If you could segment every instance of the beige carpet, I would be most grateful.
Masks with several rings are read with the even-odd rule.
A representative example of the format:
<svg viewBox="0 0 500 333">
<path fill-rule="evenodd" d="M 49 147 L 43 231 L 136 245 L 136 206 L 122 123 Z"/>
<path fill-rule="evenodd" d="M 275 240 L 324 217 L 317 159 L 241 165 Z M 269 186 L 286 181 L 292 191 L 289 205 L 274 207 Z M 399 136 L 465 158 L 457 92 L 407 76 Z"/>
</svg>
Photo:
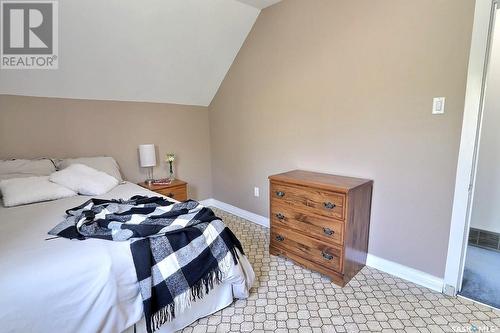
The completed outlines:
<svg viewBox="0 0 500 333">
<path fill-rule="evenodd" d="M 256 273 L 257 279 L 248 299 L 235 301 L 231 306 L 210 316 L 199 320 L 182 331 L 187 333 L 194 332 L 363 332 L 385 331 L 390 332 L 500 332 L 500 312 L 460 298 L 452 298 L 371 268 L 365 267 L 345 288 L 340 288 L 321 275 L 300 267 L 285 259 L 268 255 L 269 230 L 220 210 L 214 209 L 239 238 Z"/>
</svg>

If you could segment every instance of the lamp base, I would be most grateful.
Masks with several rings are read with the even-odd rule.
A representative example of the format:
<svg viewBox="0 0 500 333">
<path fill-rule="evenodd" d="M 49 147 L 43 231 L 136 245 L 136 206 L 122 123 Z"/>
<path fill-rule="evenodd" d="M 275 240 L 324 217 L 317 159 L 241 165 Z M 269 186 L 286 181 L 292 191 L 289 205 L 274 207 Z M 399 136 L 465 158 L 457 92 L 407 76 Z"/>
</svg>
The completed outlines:
<svg viewBox="0 0 500 333">
<path fill-rule="evenodd" d="M 147 174 L 148 178 L 145 181 L 145 183 L 149 186 L 151 186 L 154 180 L 153 171 L 153 167 L 149 167 L 151 168 L 148 168 L 148 176 Z"/>
</svg>

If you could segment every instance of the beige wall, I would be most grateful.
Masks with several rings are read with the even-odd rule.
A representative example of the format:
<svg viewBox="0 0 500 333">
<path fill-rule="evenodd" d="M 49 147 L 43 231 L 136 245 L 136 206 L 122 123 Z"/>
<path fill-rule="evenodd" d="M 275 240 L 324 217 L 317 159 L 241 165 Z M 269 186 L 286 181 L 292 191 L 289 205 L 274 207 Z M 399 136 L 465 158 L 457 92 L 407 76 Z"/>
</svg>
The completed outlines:
<svg viewBox="0 0 500 333">
<path fill-rule="evenodd" d="M 471 223 L 471 227 L 493 232 L 500 233 L 500 207 L 498 204 L 500 201 L 500 133 L 499 129 L 500 117 L 500 21 L 497 14 L 495 28 L 488 72 L 488 77 L 482 123 L 481 137 L 479 149 L 477 173 L 476 179 L 474 200 L 472 212 Z"/>
<path fill-rule="evenodd" d="M 226 77 L 210 107 L 210 125 L 212 150 L 213 190 L 215 198 L 262 215 L 268 215 L 267 175 L 297 168 L 371 178 L 375 180 L 370 235 L 370 253 L 438 276 L 443 276 L 445 264 L 465 89 L 466 71 L 475 2 L 470 0 L 368 1 L 336 0 L 286 0 L 262 12 Z M 446 96 L 446 115 L 431 116 L 432 98 L 436 96 Z M 253 198 L 253 186 L 261 187 L 261 198 Z"/>
<path fill-rule="evenodd" d="M 93 156 L 100 155 L 113 156 L 118 162 L 125 178 L 132 181 L 139 181 L 145 178 L 147 172 L 139 167 L 138 160 L 137 145 L 145 143 L 154 143 L 159 151 L 157 158 L 162 164 L 155 168 L 155 176 L 166 176 L 167 168 L 163 158 L 166 152 L 176 152 L 178 159 L 176 163 L 177 177 L 189 182 L 189 193 L 192 198 L 204 199 L 211 196 L 211 183 L 208 111 L 206 107 L 183 106 L 167 104 L 101 101 L 47 98 L 0 95 L 0 159 L 17 158 Z"/>
<path fill-rule="evenodd" d="M 375 180 L 370 237 L 370 253 L 439 276 L 443 276 L 449 230 L 453 190 L 464 98 L 466 71 L 474 5 L 472 0 L 366 1 L 338 0 L 286 0 L 262 12 L 209 108 L 164 104 L 43 98 L 0 95 L 0 158 L 64 157 L 110 155 L 118 160 L 125 178 L 134 181 L 145 179 L 145 171 L 138 166 L 137 146 L 142 143 L 155 143 L 159 148 L 159 160 L 168 151 L 177 152 L 178 177 L 190 182 L 190 196 L 200 199 L 212 197 L 259 214 L 268 215 L 267 175 L 297 168 L 371 178 Z M 446 115 L 431 116 L 432 98 L 436 96 L 447 96 Z M 166 176 L 166 167 L 163 161 L 155 175 Z M 253 186 L 261 187 L 261 198 L 253 198 Z"/>
</svg>

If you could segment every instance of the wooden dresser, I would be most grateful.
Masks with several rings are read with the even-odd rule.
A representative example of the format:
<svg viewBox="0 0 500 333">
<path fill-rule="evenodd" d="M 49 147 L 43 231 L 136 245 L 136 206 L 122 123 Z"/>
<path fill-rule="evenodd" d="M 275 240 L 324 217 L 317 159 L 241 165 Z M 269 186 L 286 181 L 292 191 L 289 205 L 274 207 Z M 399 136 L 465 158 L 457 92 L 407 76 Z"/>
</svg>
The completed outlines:
<svg viewBox="0 0 500 333">
<path fill-rule="evenodd" d="M 284 173 L 270 176 L 270 214 L 271 228 L 270 253 L 274 255 L 282 255 L 301 265 L 330 277 L 334 283 L 343 286 L 365 265 L 368 247 L 368 240 L 372 190 L 373 182 L 369 180 L 296 170 Z"/>
<path fill-rule="evenodd" d="M 175 179 L 170 184 L 162 185 L 149 185 L 143 182 L 137 184 L 141 186 L 157 193 L 161 194 L 179 201 L 186 201 L 188 196 L 187 191 L 187 183 L 181 180 Z"/>
</svg>

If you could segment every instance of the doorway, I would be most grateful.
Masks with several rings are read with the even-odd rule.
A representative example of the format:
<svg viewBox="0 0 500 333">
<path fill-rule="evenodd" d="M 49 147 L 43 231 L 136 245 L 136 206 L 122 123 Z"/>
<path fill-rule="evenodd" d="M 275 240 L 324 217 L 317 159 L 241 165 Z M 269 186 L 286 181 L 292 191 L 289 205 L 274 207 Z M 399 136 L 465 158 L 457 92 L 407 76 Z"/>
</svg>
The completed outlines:
<svg viewBox="0 0 500 333">
<path fill-rule="evenodd" d="M 450 295 L 461 295 L 494 307 L 500 307 L 500 146 L 500 133 L 498 129 L 500 124 L 500 21 L 498 17 L 498 0 L 476 1 L 473 33 L 471 46 L 464 116 L 454 199 L 451 227 L 443 292 Z"/>
<path fill-rule="evenodd" d="M 498 0 L 476 2 L 476 9 L 469 67 L 465 110 L 455 194 L 447 264 L 443 291 L 448 294 L 458 294 L 500 309 L 500 131 L 498 130 L 500 122 L 500 23 L 497 24 Z"/>
<path fill-rule="evenodd" d="M 470 215 L 469 234 L 466 251 L 462 285 L 458 294 L 500 309 L 500 133 L 499 129 L 500 121 L 500 24 L 496 24 L 499 17 L 493 14 L 490 37 L 490 50 L 483 95 L 483 107 L 477 142 L 476 167 Z"/>
</svg>

